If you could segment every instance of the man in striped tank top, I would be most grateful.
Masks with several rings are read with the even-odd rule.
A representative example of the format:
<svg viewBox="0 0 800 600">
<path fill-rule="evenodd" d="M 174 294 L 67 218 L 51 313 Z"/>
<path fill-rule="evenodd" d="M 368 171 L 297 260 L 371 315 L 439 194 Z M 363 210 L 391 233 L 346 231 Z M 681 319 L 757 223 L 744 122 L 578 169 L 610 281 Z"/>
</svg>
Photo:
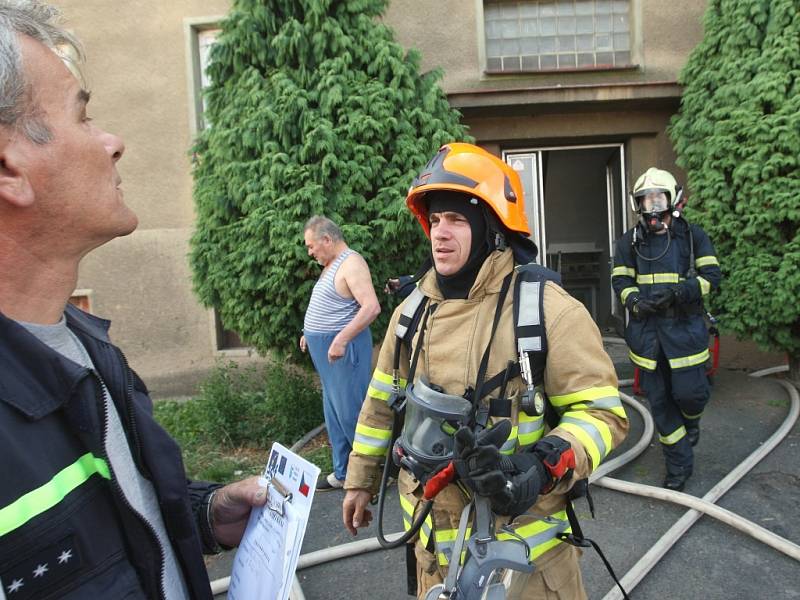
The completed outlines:
<svg viewBox="0 0 800 600">
<path fill-rule="evenodd" d="M 345 480 L 348 458 L 352 447 L 358 415 L 371 378 L 372 339 L 369 326 L 381 311 L 372 283 L 369 267 L 363 257 L 348 247 L 338 226 L 325 216 L 313 216 L 304 226 L 304 241 L 309 253 L 324 269 L 315 285 L 305 314 L 304 327 L 299 344 L 302 352 L 308 351 L 322 383 L 324 416 L 332 451 L 334 472 L 320 478 L 316 489 L 322 491 L 342 488 Z"/>
</svg>

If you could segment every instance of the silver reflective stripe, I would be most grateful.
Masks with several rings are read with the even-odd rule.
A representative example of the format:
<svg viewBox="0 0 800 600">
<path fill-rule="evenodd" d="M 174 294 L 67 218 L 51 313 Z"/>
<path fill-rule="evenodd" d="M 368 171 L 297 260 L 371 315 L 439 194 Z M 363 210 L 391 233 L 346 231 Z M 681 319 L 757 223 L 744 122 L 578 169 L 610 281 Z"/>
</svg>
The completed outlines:
<svg viewBox="0 0 800 600">
<path fill-rule="evenodd" d="M 518 350 L 521 352 L 531 352 L 540 351 L 542 348 L 541 336 L 532 336 L 534 337 L 520 338 L 518 341 Z"/>
<path fill-rule="evenodd" d="M 591 423 L 568 416 L 561 417 L 561 424 L 566 423 L 571 423 L 580 428 L 592 438 L 596 445 L 601 459 L 606 456 L 609 451 L 599 430 Z"/>
<path fill-rule="evenodd" d="M 521 327 L 540 324 L 539 306 L 540 282 L 536 282 L 522 281 L 520 289 L 520 305 L 517 326 Z"/>
<path fill-rule="evenodd" d="M 408 330 L 408 325 L 404 325 L 403 321 L 410 322 L 425 296 L 416 286 L 407 299 L 403 308 L 401 315 L 401 317 L 396 326 L 396 336 L 400 338 L 404 338 Z"/>
</svg>

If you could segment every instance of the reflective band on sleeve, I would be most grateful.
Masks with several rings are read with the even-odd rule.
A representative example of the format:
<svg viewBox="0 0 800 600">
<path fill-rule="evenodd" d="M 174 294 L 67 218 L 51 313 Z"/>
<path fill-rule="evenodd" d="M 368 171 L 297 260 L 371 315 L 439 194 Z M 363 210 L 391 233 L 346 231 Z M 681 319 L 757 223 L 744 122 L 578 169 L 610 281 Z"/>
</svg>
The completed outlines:
<svg viewBox="0 0 800 600">
<path fill-rule="evenodd" d="M 393 380 L 392 376 L 375 369 L 373 376 L 368 388 L 368 395 L 379 400 L 388 401 L 393 390 Z M 407 382 L 404 378 L 400 378 L 399 383 L 401 389 L 405 389 Z"/>
<path fill-rule="evenodd" d="M 670 434 L 666 436 L 659 435 L 659 440 L 662 444 L 667 445 L 673 445 L 682 439 L 686 434 L 686 429 L 682 424 L 680 427 Z"/>
<path fill-rule="evenodd" d="M 53 507 L 63 500 L 69 493 L 88 480 L 92 475 L 97 474 L 106 479 L 110 479 L 110 473 L 108 465 L 105 460 L 96 457 L 88 452 L 72 464 L 66 467 L 59 472 L 47 483 L 25 494 L 4 508 L 0 509 L 0 537 L 20 527 L 30 520 Z"/>
<path fill-rule="evenodd" d="M 581 391 L 563 395 L 550 396 L 550 401 L 556 408 L 570 406 L 571 410 L 575 410 L 579 409 L 588 410 L 596 409 L 601 410 L 607 410 L 623 418 L 627 418 L 625 411 L 620 400 L 617 388 L 610 386 L 588 388 Z"/>
<path fill-rule="evenodd" d="M 500 453 L 504 454 L 509 455 L 513 453 L 516 446 L 517 440 L 518 430 L 518 426 L 513 426 L 510 434 L 507 439 L 499 449 Z"/>
<path fill-rule="evenodd" d="M 705 296 L 710 292 L 711 288 L 711 284 L 706 279 L 701 276 L 697 276 L 697 280 L 700 287 L 701 295 Z"/>
<path fill-rule="evenodd" d="M 711 255 L 709 256 L 698 257 L 695 261 L 695 265 L 698 269 L 704 266 L 714 265 L 719 266 L 718 260 L 716 256 Z"/>
<path fill-rule="evenodd" d="M 561 419 L 558 426 L 565 429 L 577 437 L 584 446 L 591 457 L 593 468 L 597 468 L 601 461 L 612 450 L 613 442 L 610 430 L 606 423 L 588 414 L 572 411 L 565 414 Z"/>
<path fill-rule="evenodd" d="M 710 356 L 709 350 L 707 348 L 697 354 L 679 358 L 669 359 L 670 368 L 674 369 L 685 368 L 702 364 L 708 360 Z"/>
<path fill-rule="evenodd" d="M 629 350 L 629 357 L 633 363 L 649 371 L 655 371 L 658 363 L 654 360 L 649 359 L 640 356 L 636 354 Z"/>
<path fill-rule="evenodd" d="M 391 440 L 391 429 L 388 430 L 370 427 L 357 422 L 353 445 L 353 449 L 360 454 L 371 456 L 384 456 Z"/>
<path fill-rule="evenodd" d="M 638 287 L 634 286 L 624 288 L 620 294 L 621 303 L 625 304 L 627 298 L 630 294 L 635 292 L 637 293 L 640 291 Z"/>
<path fill-rule="evenodd" d="M 546 518 L 529 523 L 513 526 L 514 534 L 501 531 L 497 533 L 497 540 L 503 540 L 518 539 L 517 535 L 524 539 L 530 550 L 529 559 L 534 560 L 561 542 L 556 536 L 563 532 L 571 532 L 566 512 L 562 510 Z"/>
<path fill-rule="evenodd" d="M 522 281 L 520 285 L 520 295 L 519 293 L 520 302 L 517 327 L 540 325 L 539 305 L 540 282 Z"/>
<path fill-rule="evenodd" d="M 618 266 L 613 268 L 612 273 L 612 277 L 617 276 L 625 276 L 634 277 L 636 276 L 636 272 L 634 268 L 625 266 Z"/>
<path fill-rule="evenodd" d="M 677 273 L 657 273 L 653 274 L 643 274 L 637 275 L 636 280 L 637 284 L 647 284 L 649 285 L 661 283 L 678 283 L 680 280 L 680 275 Z"/>
<path fill-rule="evenodd" d="M 518 441 L 520 448 L 530 446 L 541 438 L 544 430 L 544 420 L 543 415 L 535 416 L 531 417 L 522 411 L 520 411 L 518 416 L 519 420 L 518 431 Z"/>
</svg>

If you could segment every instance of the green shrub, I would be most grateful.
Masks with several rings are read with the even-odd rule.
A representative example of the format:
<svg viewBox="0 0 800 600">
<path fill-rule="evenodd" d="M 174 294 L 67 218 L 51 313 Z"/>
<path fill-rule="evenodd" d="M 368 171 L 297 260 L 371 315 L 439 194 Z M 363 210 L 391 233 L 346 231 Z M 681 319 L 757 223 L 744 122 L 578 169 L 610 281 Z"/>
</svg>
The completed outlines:
<svg viewBox="0 0 800 600">
<path fill-rule="evenodd" d="M 276 441 L 289 446 L 324 420 L 321 396 L 310 375 L 294 368 L 290 370 L 279 364 L 272 364 L 262 367 L 241 367 L 232 362 L 217 367 L 201 385 L 199 397 L 184 402 L 164 401 L 156 403 L 155 411 L 156 417 L 184 448 L 201 446 L 229 448 L 243 447 L 266 448 Z"/>
</svg>

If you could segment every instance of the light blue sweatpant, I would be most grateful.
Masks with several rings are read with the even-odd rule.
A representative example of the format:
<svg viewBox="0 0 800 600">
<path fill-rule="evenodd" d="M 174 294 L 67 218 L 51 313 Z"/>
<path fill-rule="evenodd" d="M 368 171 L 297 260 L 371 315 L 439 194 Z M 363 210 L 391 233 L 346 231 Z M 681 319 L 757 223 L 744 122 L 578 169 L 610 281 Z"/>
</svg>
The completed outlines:
<svg viewBox="0 0 800 600">
<path fill-rule="evenodd" d="M 331 364 L 327 359 L 328 348 L 338 332 L 325 333 L 304 331 L 307 347 L 322 384 L 324 417 L 332 449 L 334 472 L 337 479 L 345 480 L 348 460 L 354 437 L 357 419 L 371 379 L 372 339 L 370 329 L 366 328 L 347 345 L 345 355 Z"/>
</svg>

